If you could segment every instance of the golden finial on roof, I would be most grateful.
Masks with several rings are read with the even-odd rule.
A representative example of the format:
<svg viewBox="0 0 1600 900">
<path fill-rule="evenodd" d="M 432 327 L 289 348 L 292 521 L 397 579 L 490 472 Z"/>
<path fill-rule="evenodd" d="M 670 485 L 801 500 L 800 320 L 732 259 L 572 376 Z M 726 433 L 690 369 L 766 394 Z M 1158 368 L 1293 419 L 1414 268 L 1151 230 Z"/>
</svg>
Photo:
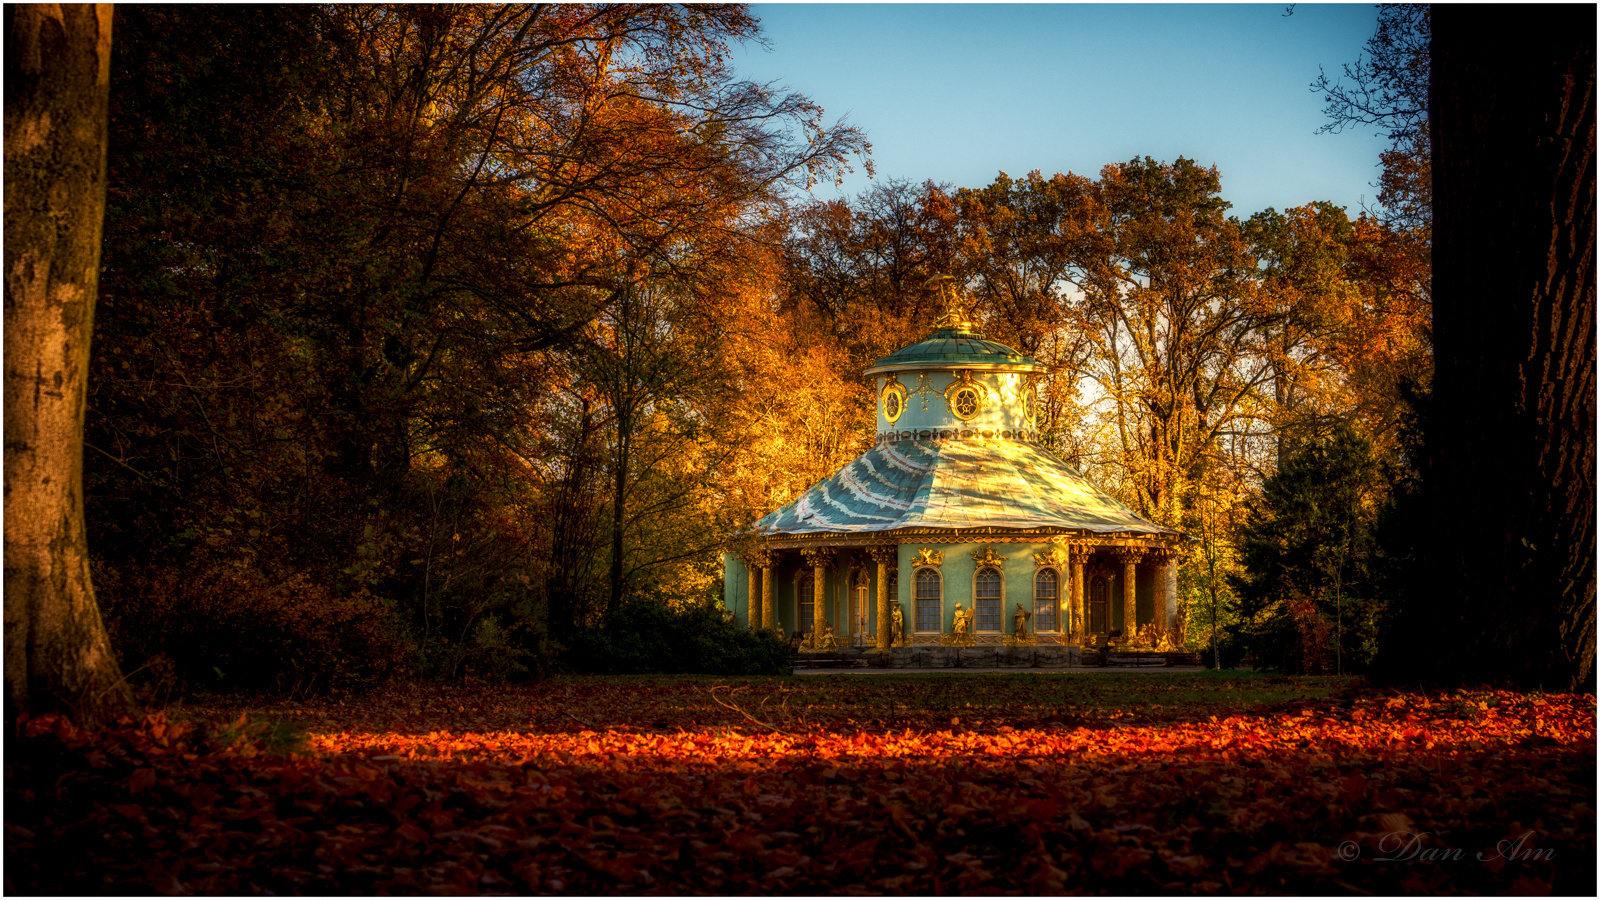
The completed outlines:
<svg viewBox="0 0 1600 900">
<path fill-rule="evenodd" d="M 967 318 L 954 277 L 949 275 L 939 275 L 929 278 L 927 284 L 937 291 L 944 310 L 941 316 L 935 322 L 935 329 L 955 329 L 969 331 L 973 330 L 973 323 Z"/>
</svg>

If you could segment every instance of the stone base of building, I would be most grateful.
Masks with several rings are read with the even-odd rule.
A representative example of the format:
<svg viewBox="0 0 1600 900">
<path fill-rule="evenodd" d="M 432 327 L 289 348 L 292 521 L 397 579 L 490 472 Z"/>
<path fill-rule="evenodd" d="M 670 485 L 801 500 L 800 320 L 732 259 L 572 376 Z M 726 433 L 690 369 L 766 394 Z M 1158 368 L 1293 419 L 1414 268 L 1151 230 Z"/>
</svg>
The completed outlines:
<svg viewBox="0 0 1600 900">
<path fill-rule="evenodd" d="M 1081 665 L 1082 651 L 1080 647 L 1055 644 L 1040 644 L 1033 646 L 984 645 L 957 647 L 930 645 L 892 648 L 886 660 L 890 668 L 937 668 L 1012 669 L 1073 667 Z"/>
</svg>

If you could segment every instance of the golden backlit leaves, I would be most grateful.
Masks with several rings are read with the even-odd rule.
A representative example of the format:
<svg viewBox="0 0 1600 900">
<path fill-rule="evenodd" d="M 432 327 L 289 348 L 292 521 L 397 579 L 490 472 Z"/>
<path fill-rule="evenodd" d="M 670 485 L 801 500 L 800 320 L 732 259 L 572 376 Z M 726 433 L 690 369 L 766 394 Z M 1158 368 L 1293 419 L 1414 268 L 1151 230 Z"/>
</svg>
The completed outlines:
<svg viewBox="0 0 1600 900">
<path fill-rule="evenodd" d="M 1003 708 L 921 709 L 915 683 L 873 693 L 914 711 L 904 719 L 875 702 L 855 722 L 838 703 L 791 715 L 784 733 L 706 721 L 728 710 L 703 700 L 710 683 L 638 680 L 625 686 L 626 707 L 588 699 L 581 684 L 443 694 L 463 702 L 369 707 L 328 703 L 296 713 L 312 730 L 308 753 L 289 757 L 265 755 L 251 742 L 225 744 L 158 716 L 99 735 L 84 735 L 54 717 L 27 721 L 7 752 L 8 891 L 185 892 L 717 893 L 1184 892 L 1467 891 L 1570 890 L 1594 851 L 1594 707 L 1592 696 L 1469 692 L 1434 696 L 1363 691 L 1210 715 L 1192 708 L 1092 709 L 1008 718 Z M 1401 829 L 1421 835 L 1426 847 L 1464 847 L 1468 860 L 1452 865 L 1376 861 L 1384 836 Z M 1474 860 L 1527 832 L 1531 848 L 1555 852 L 1552 860 Z M 797 687 L 798 694 L 821 702 L 854 694 L 848 678 Z M 786 686 L 752 680 L 729 695 L 751 710 Z M 402 722 L 423 713 L 452 728 L 350 729 L 358 720 Z M 948 685 L 928 680 L 929 699 L 948 697 Z M 1363 851 L 1354 862 L 1338 855 L 1347 840 Z"/>
</svg>

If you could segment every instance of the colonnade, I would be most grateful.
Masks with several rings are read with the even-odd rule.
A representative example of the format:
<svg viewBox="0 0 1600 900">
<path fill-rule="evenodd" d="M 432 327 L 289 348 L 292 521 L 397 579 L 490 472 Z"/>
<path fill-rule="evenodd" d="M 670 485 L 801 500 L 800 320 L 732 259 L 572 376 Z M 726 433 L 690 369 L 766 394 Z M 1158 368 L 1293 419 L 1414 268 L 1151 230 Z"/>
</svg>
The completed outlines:
<svg viewBox="0 0 1600 900">
<path fill-rule="evenodd" d="M 1088 542 L 1070 541 L 1056 545 L 1048 554 L 1035 554 L 1036 564 L 1054 566 L 1063 576 L 1062 590 L 1057 598 L 1060 634 L 1071 642 L 1087 636 L 1088 608 L 1085 573 L 1094 565 L 1107 563 L 1120 570 L 1122 591 L 1120 598 L 1124 623 L 1137 623 L 1137 578 L 1139 565 L 1153 566 L 1154 607 L 1152 621 L 1143 624 L 1160 626 L 1158 630 L 1173 635 L 1177 625 L 1176 592 L 1176 556 L 1166 547 L 1106 546 Z M 781 622 L 776 610 L 775 587 L 780 551 L 754 550 L 739 554 L 748 571 L 748 615 L 750 629 L 773 628 Z M 874 644 L 883 649 L 893 644 L 889 571 L 899 563 L 897 545 L 869 545 L 861 547 L 875 571 L 877 625 Z M 824 586 L 839 556 L 833 547 L 811 547 L 798 550 L 811 570 L 812 586 Z M 819 635 L 828 621 L 825 586 L 813 603 L 812 622 L 796 625 Z M 836 596 L 843 616 L 849 607 L 842 596 Z M 1107 608 L 1107 628 L 1111 624 Z"/>
</svg>

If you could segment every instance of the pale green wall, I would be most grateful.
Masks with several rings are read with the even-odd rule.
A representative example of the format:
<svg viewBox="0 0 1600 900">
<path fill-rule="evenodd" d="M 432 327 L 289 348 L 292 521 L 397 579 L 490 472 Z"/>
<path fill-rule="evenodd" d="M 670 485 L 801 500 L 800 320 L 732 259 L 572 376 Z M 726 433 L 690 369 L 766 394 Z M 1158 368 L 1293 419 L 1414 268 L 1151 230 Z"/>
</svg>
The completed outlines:
<svg viewBox="0 0 1600 900">
<path fill-rule="evenodd" d="M 914 572 L 910 562 L 923 547 L 944 553 L 940 568 L 944 581 L 941 632 L 948 632 L 952 624 L 955 606 L 958 601 L 967 609 L 972 609 L 973 578 L 977 567 L 972 554 L 987 546 L 1006 561 L 1001 564 L 1003 586 L 1002 597 L 1001 633 L 1011 633 L 1013 629 L 1012 617 L 1019 602 L 1026 611 L 1033 612 L 1033 580 L 1036 569 L 1032 554 L 1048 551 L 1053 545 L 1042 543 L 1014 544 L 901 544 L 899 556 L 901 571 L 899 597 L 910 625 L 907 629 L 914 633 Z M 1070 584 L 1070 570 L 1062 570 L 1062 607 Z"/>
<path fill-rule="evenodd" d="M 988 400 L 978 415 L 968 422 L 964 422 L 953 414 L 946 405 L 943 392 L 955 379 L 955 372 L 930 370 L 925 374 L 936 393 L 926 396 L 926 411 L 922 397 L 908 395 L 906 410 L 893 425 L 889 424 L 882 402 L 882 391 L 889 378 L 887 373 L 874 377 L 878 400 L 877 419 L 879 432 L 933 428 L 958 429 L 1031 430 L 1028 414 L 1031 407 L 1032 391 L 1027 385 L 1025 374 L 1012 372 L 973 372 L 973 378 L 987 388 Z M 918 372 L 894 372 L 897 381 L 909 392 L 916 390 L 919 383 Z"/>
</svg>

